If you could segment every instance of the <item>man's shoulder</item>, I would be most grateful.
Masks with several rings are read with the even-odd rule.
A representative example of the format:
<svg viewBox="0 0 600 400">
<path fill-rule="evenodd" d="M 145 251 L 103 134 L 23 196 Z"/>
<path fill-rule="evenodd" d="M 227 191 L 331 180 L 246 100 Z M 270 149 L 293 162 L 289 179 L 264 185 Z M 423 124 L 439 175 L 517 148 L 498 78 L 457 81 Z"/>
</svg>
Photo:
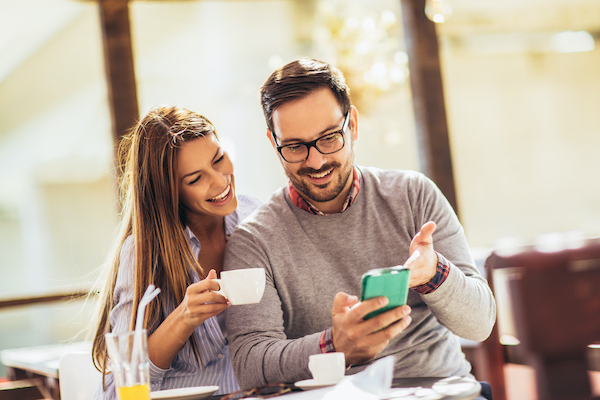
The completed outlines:
<svg viewBox="0 0 600 400">
<path fill-rule="evenodd" d="M 257 206 L 250 215 L 246 218 L 238 225 L 238 229 L 249 230 L 260 230 L 273 227 L 289 209 L 289 205 L 285 199 L 284 188 L 282 187 L 273 193 L 264 203 Z"/>
<path fill-rule="evenodd" d="M 400 179 L 398 178 L 413 179 L 418 178 L 424 176 L 423 174 L 417 171 L 411 170 L 389 169 L 384 169 L 372 166 L 357 166 L 357 167 L 364 176 L 368 176 L 389 179 Z"/>
<path fill-rule="evenodd" d="M 367 185 L 374 185 L 384 187 L 388 187 L 391 189 L 408 188 L 412 186 L 422 184 L 428 180 L 423 174 L 417 171 L 409 170 L 385 169 L 374 167 L 367 167 L 359 166 L 363 179 Z"/>
</svg>

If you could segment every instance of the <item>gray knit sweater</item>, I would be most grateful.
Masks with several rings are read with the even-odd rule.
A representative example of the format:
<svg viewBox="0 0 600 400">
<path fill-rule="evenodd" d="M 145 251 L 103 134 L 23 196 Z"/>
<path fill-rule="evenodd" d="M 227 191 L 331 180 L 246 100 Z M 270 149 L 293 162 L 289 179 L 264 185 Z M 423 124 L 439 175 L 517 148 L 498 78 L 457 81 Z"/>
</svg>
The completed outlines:
<svg viewBox="0 0 600 400">
<path fill-rule="evenodd" d="M 294 382 L 312 377 L 307 367 L 309 355 L 320 353 L 319 340 L 321 332 L 332 325 L 331 310 L 336 291 L 359 296 L 361 275 L 369 269 L 400 265 L 408 259 L 410 242 L 422 225 L 431 220 L 438 224 L 434 236 L 434 248 L 450 265 L 450 272 L 445 282 L 433 292 L 425 295 L 409 290 L 408 303 L 412 309 L 412 322 L 406 330 L 392 340 L 376 359 L 392 354 L 396 356 L 395 377 L 407 377 L 468 375 L 470 367 L 461 350 L 458 336 L 480 342 L 489 336 L 495 320 L 495 303 L 489 287 L 474 265 L 462 228 L 448 202 L 434 184 L 421 174 L 410 171 L 384 170 L 368 167 L 358 167 L 362 173 L 360 191 L 351 207 L 342 213 L 325 216 L 314 215 L 291 204 L 286 186 L 274 193 L 270 199 L 237 227 L 228 243 L 225 260 L 225 269 L 265 267 L 267 280 L 264 296 L 259 304 L 234 306 L 226 311 L 227 332 L 234 368 L 240 387 L 247 388 L 274 382 Z M 352 367 L 349 374 L 364 369 L 365 365 Z"/>
</svg>

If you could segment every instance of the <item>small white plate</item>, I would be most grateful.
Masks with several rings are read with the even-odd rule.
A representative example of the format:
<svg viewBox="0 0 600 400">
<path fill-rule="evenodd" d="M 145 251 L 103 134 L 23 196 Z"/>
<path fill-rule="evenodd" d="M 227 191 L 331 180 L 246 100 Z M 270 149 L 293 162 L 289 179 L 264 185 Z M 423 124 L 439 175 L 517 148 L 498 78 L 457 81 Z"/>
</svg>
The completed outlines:
<svg viewBox="0 0 600 400">
<path fill-rule="evenodd" d="M 155 399 L 170 400 L 199 400 L 207 398 L 216 392 L 220 388 L 217 386 L 202 386 L 200 387 L 192 387 L 172 389 L 150 392 L 150 398 L 154 400 Z"/>
<path fill-rule="evenodd" d="M 299 388 L 303 390 L 308 390 L 322 388 L 332 386 L 336 384 L 337 384 L 337 382 L 333 383 L 320 383 L 318 382 L 314 379 L 308 379 L 306 380 L 299 381 L 294 384 L 294 385 Z"/>
</svg>

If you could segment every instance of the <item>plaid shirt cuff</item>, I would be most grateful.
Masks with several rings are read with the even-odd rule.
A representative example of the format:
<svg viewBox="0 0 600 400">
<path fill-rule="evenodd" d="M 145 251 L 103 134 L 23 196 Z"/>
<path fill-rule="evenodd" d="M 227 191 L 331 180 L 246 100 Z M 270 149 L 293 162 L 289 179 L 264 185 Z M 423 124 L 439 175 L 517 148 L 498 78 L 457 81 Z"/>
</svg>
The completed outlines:
<svg viewBox="0 0 600 400">
<path fill-rule="evenodd" d="M 331 328 L 327 328 L 321 335 L 319 342 L 319 345 L 322 353 L 327 353 L 334 352 L 336 351 L 334 345 L 333 346 L 332 330 Z"/>
<path fill-rule="evenodd" d="M 428 282 L 422 285 L 412 288 L 417 292 L 422 294 L 426 294 L 434 292 L 446 279 L 448 275 L 450 268 L 446 263 L 445 259 L 438 254 L 438 258 L 437 269 L 436 273 L 432 279 Z"/>
</svg>

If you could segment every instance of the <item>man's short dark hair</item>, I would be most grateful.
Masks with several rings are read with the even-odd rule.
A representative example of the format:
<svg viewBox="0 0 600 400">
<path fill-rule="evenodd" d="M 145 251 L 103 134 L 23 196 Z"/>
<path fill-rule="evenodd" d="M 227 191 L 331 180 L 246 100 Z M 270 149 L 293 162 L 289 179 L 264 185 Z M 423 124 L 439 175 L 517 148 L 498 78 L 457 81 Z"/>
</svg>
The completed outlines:
<svg viewBox="0 0 600 400">
<path fill-rule="evenodd" d="M 261 87 L 261 102 L 267 125 L 270 131 L 274 133 L 272 118 L 274 111 L 284 103 L 302 98 L 319 89 L 328 88 L 332 91 L 339 104 L 344 115 L 349 111 L 351 105 L 350 90 L 346 84 L 344 76 L 339 69 L 325 62 L 312 59 L 301 59 L 287 64 L 274 72 Z"/>
</svg>

